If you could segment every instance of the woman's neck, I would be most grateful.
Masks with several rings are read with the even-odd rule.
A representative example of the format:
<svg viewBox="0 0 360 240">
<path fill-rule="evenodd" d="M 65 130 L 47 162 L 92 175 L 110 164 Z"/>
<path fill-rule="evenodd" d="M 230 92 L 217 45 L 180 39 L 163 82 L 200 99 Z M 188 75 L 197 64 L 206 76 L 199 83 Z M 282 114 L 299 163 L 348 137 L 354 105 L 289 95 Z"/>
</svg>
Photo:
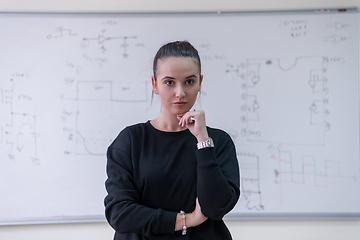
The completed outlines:
<svg viewBox="0 0 360 240">
<path fill-rule="evenodd" d="M 180 126 L 179 125 L 179 121 L 176 116 L 177 115 L 171 115 L 171 116 L 163 114 L 159 114 L 161 115 L 159 117 L 155 119 L 150 121 L 153 127 L 159 130 L 169 132 L 176 132 L 181 131 L 186 129 L 186 127 L 184 128 Z"/>
</svg>

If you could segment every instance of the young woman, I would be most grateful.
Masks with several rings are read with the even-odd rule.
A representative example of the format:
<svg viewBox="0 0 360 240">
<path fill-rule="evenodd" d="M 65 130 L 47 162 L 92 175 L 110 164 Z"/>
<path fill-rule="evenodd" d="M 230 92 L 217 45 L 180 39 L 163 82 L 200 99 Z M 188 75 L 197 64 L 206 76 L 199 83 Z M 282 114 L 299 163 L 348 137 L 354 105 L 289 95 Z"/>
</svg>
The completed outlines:
<svg viewBox="0 0 360 240">
<path fill-rule="evenodd" d="M 205 115 L 204 111 L 190 111 L 195 102 L 203 80 L 200 60 L 197 50 L 188 42 L 182 41 L 169 43 L 161 47 L 154 58 L 152 84 L 154 93 L 159 95 L 162 105 L 161 113 L 156 119 L 127 127 L 121 131 L 119 135 L 109 147 L 107 153 L 107 170 L 108 178 L 106 182 L 106 187 L 108 194 L 105 200 L 105 211 L 107 220 L 115 230 L 115 240 L 169 239 L 224 240 L 232 239 L 230 233 L 222 219 L 235 205 L 240 195 L 239 185 L 239 168 L 234 144 L 228 134 L 221 130 L 206 126 Z"/>
</svg>

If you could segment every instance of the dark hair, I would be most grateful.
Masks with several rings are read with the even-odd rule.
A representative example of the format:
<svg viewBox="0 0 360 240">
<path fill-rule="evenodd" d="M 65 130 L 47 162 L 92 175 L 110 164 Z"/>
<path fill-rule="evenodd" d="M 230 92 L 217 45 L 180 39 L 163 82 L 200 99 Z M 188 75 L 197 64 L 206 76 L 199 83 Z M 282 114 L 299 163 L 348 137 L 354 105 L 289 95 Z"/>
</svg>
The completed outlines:
<svg viewBox="0 0 360 240">
<path fill-rule="evenodd" d="M 153 72 L 155 80 L 156 80 L 156 73 L 158 60 L 163 59 L 165 59 L 169 57 L 187 57 L 194 58 L 198 63 L 199 71 L 201 74 L 201 64 L 199 55 L 197 50 L 187 41 L 174 41 L 176 42 L 171 42 L 164 45 L 159 49 L 154 58 L 153 65 Z"/>
</svg>

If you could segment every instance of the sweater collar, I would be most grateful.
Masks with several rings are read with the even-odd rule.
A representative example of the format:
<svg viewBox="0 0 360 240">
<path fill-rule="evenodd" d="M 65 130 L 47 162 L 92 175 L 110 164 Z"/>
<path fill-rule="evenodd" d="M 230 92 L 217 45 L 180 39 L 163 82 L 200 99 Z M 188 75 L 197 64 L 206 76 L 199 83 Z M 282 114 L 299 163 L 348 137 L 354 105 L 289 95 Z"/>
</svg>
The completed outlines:
<svg viewBox="0 0 360 240">
<path fill-rule="evenodd" d="M 153 126 L 151 124 L 149 119 L 145 124 L 146 128 L 152 133 L 159 136 L 163 137 L 172 138 L 179 138 L 187 136 L 192 135 L 190 131 L 187 129 L 181 131 L 171 132 L 164 131 L 157 129 Z"/>
</svg>

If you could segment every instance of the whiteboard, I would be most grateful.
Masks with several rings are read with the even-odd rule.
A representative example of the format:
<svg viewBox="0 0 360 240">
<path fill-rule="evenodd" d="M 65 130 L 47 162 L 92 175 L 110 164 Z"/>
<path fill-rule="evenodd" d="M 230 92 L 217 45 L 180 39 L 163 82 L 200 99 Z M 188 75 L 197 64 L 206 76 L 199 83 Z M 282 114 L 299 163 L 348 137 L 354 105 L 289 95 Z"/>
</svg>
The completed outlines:
<svg viewBox="0 0 360 240">
<path fill-rule="evenodd" d="M 241 199 L 227 218 L 351 218 L 360 216 L 359 103 L 358 51 L 359 43 L 359 14 L 356 10 L 345 13 L 329 12 L 238 13 L 137 14 L 0 14 L 0 193 L 0 224 L 104 221 L 106 148 L 125 126 L 155 118 L 160 114 L 160 102 L 156 95 L 151 104 L 151 82 L 153 57 L 160 46 L 173 40 L 189 40 L 199 51 L 202 60 L 204 79 L 202 92 L 194 108 L 206 111 L 207 125 L 227 130 L 235 142 L 241 171 Z"/>
</svg>

